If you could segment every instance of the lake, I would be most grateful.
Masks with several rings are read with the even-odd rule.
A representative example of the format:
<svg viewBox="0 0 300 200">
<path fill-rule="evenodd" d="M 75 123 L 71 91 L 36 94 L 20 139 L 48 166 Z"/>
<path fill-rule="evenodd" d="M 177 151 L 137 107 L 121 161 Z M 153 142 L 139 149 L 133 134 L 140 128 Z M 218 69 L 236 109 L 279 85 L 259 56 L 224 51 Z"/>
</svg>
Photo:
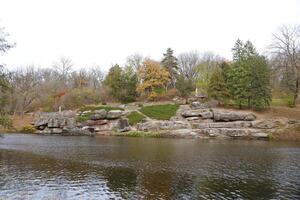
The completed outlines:
<svg viewBox="0 0 300 200">
<path fill-rule="evenodd" d="M 78 137 L 44 136 L 17 134 L 4 134 L 4 138 L 0 138 L 0 199 L 152 199 L 300 199 L 300 143 L 257 141 L 225 140 L 175 139 L 148 138 L 106 137 Z"/>
</svg>

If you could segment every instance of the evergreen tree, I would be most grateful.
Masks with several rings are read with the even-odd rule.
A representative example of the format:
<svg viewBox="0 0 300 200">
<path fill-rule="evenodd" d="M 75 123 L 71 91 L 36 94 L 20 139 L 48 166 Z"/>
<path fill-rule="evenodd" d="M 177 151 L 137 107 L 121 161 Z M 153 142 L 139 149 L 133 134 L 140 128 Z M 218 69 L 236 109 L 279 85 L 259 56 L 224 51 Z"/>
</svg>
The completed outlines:
<svg viewBox="0 0 300 200">
<path fill-rule="evenodd" d="M 164 67 L 169 73 L 170 77 L 170 83 L 169 87 L 174 88 L 175 86 L 176 79 L 178 75 L 178 62 L 176 57 L 174 56 L 173 55 L 173 50 L 170 48 L 168 48 L 166 53 L 162 55 L 164 56 L 164 57 L 161 62 L 162 67 Z"/>
<path fill-rule="evenodd" d="M 113 97 L 117 100 L 123 103 L 126 103 L 134 101 L 137 95 L 136 92 L 137 82 L 138 84 L 137 76 L 132 67 L 128 66 L 124 69 L 123 69 L 118 65 L 113 65 L 115 66 L 111 67 L 109 72 L 105 79 L 104 84 L 108 86 L 109 87 L 111 91 L 110 92 Z"/>
<path fill-rule="evenodd" d="M 179 95 L 183 98 L 185 98 L 187 104 L 187 99 L 190 95 L 195 89 L 195 86 L 193 81 L 184 77 L 183 75 L 180 75 L 177 80 L 176 83 L 176 88 L 179 93 Z"/>
<path fill-rule="evenodd" d="M 210 78 L 208 85 L 208 96 L 212 98 L 219 101 L 220 102 L 224 102 L 226 103 L 230 96 L 228 88 L 223 75 L 222 70 L 221 68 L 216 68 L 213 72 Z"/>
<path fill-rule="evenodd" d="M 117 64 L 110 68 L 109 72 L 104 81 L 104 84 L 110 88 L 110 94 L 116 99 L 120 99 L 120 92 L 124 86 L 122 84 L 122 68 L 118 65 Z"/>
<path fill-rule="evenodd" d="M 270 87 L 269 76 L 270 76 L 265 58 L 259 55 L 256 50 L 252 43 L 248 40 L 245 44 L 241 41 L 237 40 L 233 49 L 233 62 L 232 66 L 229 71 L 228 84 L 232 98 L 239 107 L 246 106 L 249 108 L 259 109 L 269 106 L 271 99 Z"/>
</svg>

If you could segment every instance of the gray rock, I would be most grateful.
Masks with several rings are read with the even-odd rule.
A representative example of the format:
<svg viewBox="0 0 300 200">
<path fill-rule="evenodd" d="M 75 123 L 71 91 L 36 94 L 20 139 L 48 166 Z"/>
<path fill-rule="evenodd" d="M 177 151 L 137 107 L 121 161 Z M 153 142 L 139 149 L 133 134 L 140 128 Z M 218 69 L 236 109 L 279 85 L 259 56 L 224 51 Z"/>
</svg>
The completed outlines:
<svg viewBox="0 0 300 200">
<path fill-rule="evenodd" d="M 249 113 L 238 112 L 232 111 L 220 111 L 214 110 L 214 121 L 221 122 L 238 121 L 242 121 L 247 120 L 245 121 L 250 121 L 255 119 L 255 116 L 253 114 Z"/>
<path fill-rule="evenodd" d="M 194 127 L 198 129 L 213 128 L 250 128 L 252 126 L 251 122 L 239 121 L 235 121 L 237 122 L 219 122 L 207 123 L 203 123 L 193 124 L 193 128 Z"/>
<path fill-rule="evenodd" d="M 52 128 L 51 130 L 51 134 L 60 134 L 64 131 L 60 128 Z"/>
<path fill-rule="evenodd" d="M 95 110 L 94 113 L 98 115 L 100 118 L 101 119 L 105 119 L 107 115 L 107 111 L 104 109 L 100 109 L 102 110 Z"/>
<path fill-rule="evenodd" d="M 196 110 L 184 110 L 181 114 L 182 116 L 186 118 L 191 117 L 201 117 L 203 119 L 208 119 L 213 118 L 213 112 L 208 109 L 200 109 Z"/>
<path fill-rule="evenodd" d="M 199 117 L 189 117 L 185 119 L 189 120 L 187 121 L 192 121 L 199 120 L 201 118 Z"/>
<path fill-rule="evenodd" d="M 166 132 L 168 133 L 163 133 L 166 135 L 170 137 L 174 137 L 187 138 L 195 138 L 197 137 L 197 133 L 195 132 L 191 129 L 179 129 L 177 130 L 173 130 Z"/>
<path fill-rule="evenodd" d="M 108 123 L 108 120 L 86 120 L 88 121 L 84 122 L 84 125 L 89 126 L 103 125 Z"/>
<path fill-rule="evenodd" d="M 128 119 L 119 119 L 116 124 L 116 125 L 115 129 L 116 127 L 117 132 L 125 132 L 130 131 L 130 127 L 129 124 Z"/>
<path fill-rule="evenodd" d="M 159 128 L 158 124 L 154 121 L 147 121 L 143 122 L 137 124 L 137 129 L 141 131 L 158 131 L 159 129 Z"/>
<path fill-rule="evenodd" d="M 286 124 L 285 122 L 278 120 L 257 120 L 259 121 L 254 121 L 252 122 L 252 126 L 253 128 L 262 129 L 270 129 L 277 128 L 283 126 L 287 125 Z"/>
<path fill-rule="evenodd" d="M 107 115 L 107 119 L 115 119 L 119 118 L 124 114 L 123 111 L 119 110 L 112 110 L 108 112 Z"/>
<path fill-rule="evenodd" d="M 151 131 L 168 130 L 187 129 L 189 128 L 189 124 L 187 122 L 179 121 L 146 121 L 148 122 L 140 123 L 137 125 L 137 129 L 141 131 Z"/>
<path fill-rule="evenodd" d="M 211 108 L 211 105 L 207 103 L 201 103 L 197 101 L 193 102 L 192 102 L 190 106 L 191 106 L 192 109 L 206 109 Z"/>
<path fill-rule="evenodd" d="M 198 133 L 207 135 L 211 137 L 230 137 L 235 138 L 239 137 L 248 138 L 267 138 L 268 136 L 268 134 L 263 132 L 260 130 L 249 128 L 241 128 L 243 129 L 237 128 L 207 128 L 205 129 L 201 129 L 197 130 Z"/>
<path fill-rule="evenodd" d="M 244 121 L 254 121 L 256 118 L 257 117 L 253 114 L 250 113 L 246 115 L 244 119 Z"/>
</svg>

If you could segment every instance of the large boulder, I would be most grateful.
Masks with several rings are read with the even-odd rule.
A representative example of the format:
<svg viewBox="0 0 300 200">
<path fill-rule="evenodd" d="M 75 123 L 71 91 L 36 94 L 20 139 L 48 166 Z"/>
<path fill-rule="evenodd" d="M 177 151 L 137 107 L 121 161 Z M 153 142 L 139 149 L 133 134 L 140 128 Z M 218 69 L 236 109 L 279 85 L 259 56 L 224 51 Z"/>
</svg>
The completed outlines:
<svg viewBox="0 0 300 200">
<path fill-rule="evenodd" d="M 104 109 L 100 109 L 102 110 L 96 110 L 94 111 L 94 115 L 91 115 L 91 118 L 89 119 L 94 120 L 105 119 L 107 115 L 107 111 Z"/>
<path fill-rule="evenodd" d="M 214 110 L 214 121 L 218 122 L 222 122 L 239 121 L 252 121 L 256 118 L 254 114 L 250 113 L 239 112 L 233 111 L 222 111 Z"/>
<path fill-rule="evenodd" d="M 86 126 L 92 126 L 103 125 L 108 123 L 108 120 L 88 120 L 83 124 Z"/>
<path fill-rule="evenodd" d="M 184 110 L 181 114 L 182 116 L 186 118 L 193 117 L 201 117 L 203 119 L 209 119 L 213 118 L 213 112 L 211 110 L 207 109 L 199 109 L 197 110 Z"/>
<path fill-rule="evenodd" d="M 196 101 L 194 103 L 193 101 L 190 105 L 192 109 L 206 109 L 211 108 L 211 105 L 208 103 L 207 102 L 203 103 Z"/>
<path fill-rule="evenodd" d="M 248 128 L 252 127 L 252 123 L 251 122 L 243 121 L 236 121 L 234 122 L 222 122 L 204 123 L 195 123 L 194 122 L 193 127 L 197 129 L 216 128 Z"/>
<path fill-rule="evenodd" d="M 246 138 L 265 138 L 265 139 L 269 137 L 267 133 L 265 133 L 262 131 L 257 129 L 247 128 L 239 129 L 241 128 L 208 128 L 204 129 L 201 129 L 197 130 L 197 133 L 207 135 L 211 137 L 228 137 L 237 138 L 241 137 Z"/>
<path fill-rule="evenodd" d="M 146 121 L 148 122 L 139 123 L 137 126 L 138 130 L 143 131 L 151 131 L 168 130 L 187 129 L 189 128 L 189 124 L 187 122 L 179 121 Z"/>
<path fill-rule="evenodd" d="M 116 127 L 117 132 L 125 132 L 130 131 L 130 127 L 129 124 L 128 119 L 119 119 L 116 124 L 116 125 L 115 129 Z"/>
<path fill-rule="evenodd" d="M 115 119 L 119 118 L 124 114 L 123 111 L 119 110 L 112 110 L 108 112 L 106 118 L 109 119 Z"/>
<path fill-rule="evenodd" d="M 33 121 L 33 127 L 34 125 L 37 129 L 42 130 L 47 127 L 50 128 L 63 128 L 65 127 L 70 128 L 74 128 L 76 124 L 75 118 L 76 114 L 74 112 L 66 111 L 67 112 L 63 112 L 57 113 L 59 112 L 47 113 L 38 113 L 35 117 Z"/>
</svg>

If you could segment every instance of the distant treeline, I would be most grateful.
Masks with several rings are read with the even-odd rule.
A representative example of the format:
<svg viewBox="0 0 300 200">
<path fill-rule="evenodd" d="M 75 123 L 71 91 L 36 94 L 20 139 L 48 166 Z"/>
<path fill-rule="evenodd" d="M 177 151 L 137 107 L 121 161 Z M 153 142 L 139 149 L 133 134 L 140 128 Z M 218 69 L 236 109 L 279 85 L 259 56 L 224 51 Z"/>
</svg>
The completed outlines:
<svg viewBox="0 0 300 200">
<path fill-rule="evenodd" d="M 162 60 L 157 61 L 137 54 L 129 56 L 125 66 L 113 65 L 105 75 L 99 66 L 87 67 L 77 70 L 73 70 L 73 65 L 71 60 L 67 58 L 61 58 L 50 68 L 37 68 L 33 66 L 21 67 L 15 70 L 8 70 L 4 66 L 0 67 L 0 105 L 2 113 L 19 114 L 38 110 L 49 111 L 57 110 L 60 105 L 65 109 L 74 109 L 86 104 L 94 104 L 110 102 L 119 102 L 126 103 L 141 100 L 157 101 L 162 100 L 169 100 L 178 96 L 186 98 L 192 94 L 196 87 L 200 93 L 206 95 L 224 105 L 230 105 L 242 108 L 261 109 L 269 107 L 272 99 L 272 95 L 288 98 L 290 106 L 294 106 L 298 97 L 300 72 L 300 26 L 282 26 L 273 36 L 273 43 L 267 47 L 268 54 L 264 56 L 258 53 L 253 44 L 249 41 L 244 42 L 238 39 L 232 48 L 233 56 L 232 60 L 227 60 L 210 52 L 200 53 L 193 51 L 182 53 L 175 56 L 173 51 L 170 47 L 162 56 Z M 6 40 L 6 35 L 1 28 L 0 33 L 0 52 L 5 53 L 15 46 Z"/>
</svg>

